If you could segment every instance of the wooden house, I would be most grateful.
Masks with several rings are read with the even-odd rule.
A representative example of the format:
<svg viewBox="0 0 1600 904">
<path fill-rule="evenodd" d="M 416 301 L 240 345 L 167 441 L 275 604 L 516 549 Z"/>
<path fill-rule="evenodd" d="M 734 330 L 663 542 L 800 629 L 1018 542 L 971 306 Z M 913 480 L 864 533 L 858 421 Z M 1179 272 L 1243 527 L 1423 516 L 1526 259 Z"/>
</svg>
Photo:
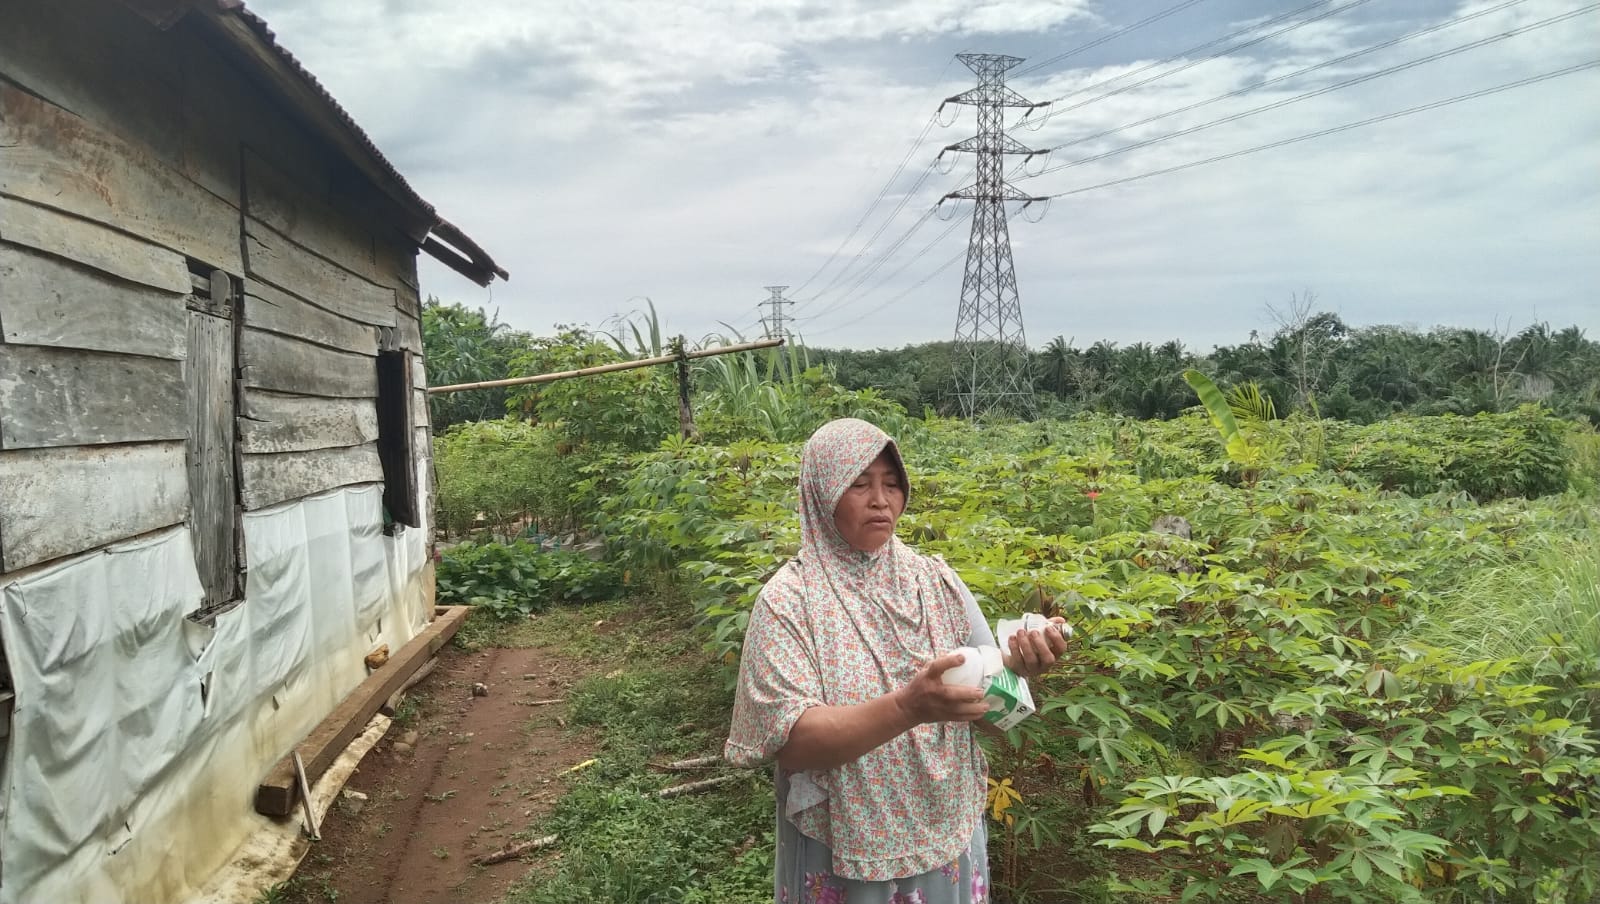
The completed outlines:
<svg viewBox="0 0 1600 904">
<path fill-rule="evenodd" d="M 382 642 L 398 650 L 432 618 L 430 443 L 416 261 L 419 248 L 481 285 L 506 275 L 488 255 L 420 198 L 339 105 L 239 0 L 0 0 L 0 649 L 0 904 L 190 901 L 261 820 L 251 808 L 257 781 L 368 675 L 362 656 Z"/>
</svg>

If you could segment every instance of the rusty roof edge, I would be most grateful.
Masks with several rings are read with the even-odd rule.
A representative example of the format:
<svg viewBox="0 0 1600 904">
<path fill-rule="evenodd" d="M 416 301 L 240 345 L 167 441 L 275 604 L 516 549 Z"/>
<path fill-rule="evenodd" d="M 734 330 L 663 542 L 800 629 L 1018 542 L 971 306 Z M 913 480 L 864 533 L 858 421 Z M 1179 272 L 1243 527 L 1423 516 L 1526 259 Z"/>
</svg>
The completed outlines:
<svg viewBox="0 0 1600 904">
<path fill-rule="evenodd" d="M 484 249 L 452 223 L 441 217 L 433 230 L 433 234 L 460 251 L 465 253 L 475 265 L 490 271 L 504 280 L 509 280 L 509 274 L 494 261 Z"/>
<path fill-rule="evenodd" d="M 508 273 L 479 245 L 439 214 L 432 204 L 423 199 L 353 118 L 309 70 L 277 40 L 274 32 L 260 16 L 247 8 L 243 0 L 212 0 L 210 13 L 215 17 L 228 17 L 242 23 L 244 32 L 273 57 L 301 87 L 306 96 L 288 98 L 292 104 L 311 103 L 318 105 L 325 116 L 308 115 L 308 119 L 326 128 L 329 118 L 345 133 L 326 135 L 336 146 L 365 155 L 365 162 L 376 170 L 378 186 L 404 206 L 413 208 L 430 220 L 430 230 L 464 254 L 455 260 L 441 255 L 440 243 L 417 239 L 420 248 L 481 285 L 486 285 L 496 276 L 506 281 Z M 244 37 L 232 29 L 223 28 L 223 33 L 234 40 Z"/>
</svg>

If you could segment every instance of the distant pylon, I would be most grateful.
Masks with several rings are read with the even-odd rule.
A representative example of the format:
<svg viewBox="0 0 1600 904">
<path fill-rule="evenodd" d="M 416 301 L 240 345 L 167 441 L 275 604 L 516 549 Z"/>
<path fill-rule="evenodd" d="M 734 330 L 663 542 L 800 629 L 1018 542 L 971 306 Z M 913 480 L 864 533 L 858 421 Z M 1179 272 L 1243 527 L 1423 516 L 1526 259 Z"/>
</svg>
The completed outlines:
<svg viewBox="0 0 1600 904">
<path fill-rule="evenodd" d="M 1033 385 L 1007 223 L 1006 201 L 1032 202 L 1044 200 L 1025 194 L 1005 181 L 1004 157 L 1039 153 L 1012 139 L 1004 129 L 1004 109 L 1039 107 L 1004 85 L 1005 73 L 1023 59 L 1004 55 L 964 53 L 957 56 L 979 79 L 978 86 L 944 102 L 977 106 L 977 135 L 947 147 L 946 151 L 974 153 L 977 161 L 975 183 L 945 196 L 945 200 L 964 199 L 975 202 L 954 340 L 957 394 L 962 416 L 972 418 L 997 409 L 1021 415 L 1035 414 Z"/>
<path fill-rule="evenodd" d="M 793 304 L 792 300 L 783 298 L 782 294 L 789 286 L 765 286 L 771 295 L 759 305 L 765 310 L 761 320 L 765 338 L 781 338 L 787 340 L 793 339 L 787 325 L 795 319 L 784 311 L 786 307 Z"/>
</svg>

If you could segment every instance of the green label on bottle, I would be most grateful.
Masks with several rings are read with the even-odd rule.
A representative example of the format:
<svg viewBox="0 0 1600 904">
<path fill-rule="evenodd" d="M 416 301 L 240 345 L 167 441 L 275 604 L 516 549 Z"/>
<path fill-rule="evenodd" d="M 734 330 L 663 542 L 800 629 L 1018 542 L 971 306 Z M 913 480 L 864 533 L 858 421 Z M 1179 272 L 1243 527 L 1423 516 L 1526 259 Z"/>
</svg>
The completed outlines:
<svg viewBox="0 0 1600 904">
<path fill-rule="evenodd" d="M 983 718 L 1001 730 L 1008 730 L 1032 715 L 1036 710 L 1027 682 L 1009 669 L 1003 669 L 1000 673 L 991 678 L 987 687 L 985 701 L 991 709 Z"/>
</svg>

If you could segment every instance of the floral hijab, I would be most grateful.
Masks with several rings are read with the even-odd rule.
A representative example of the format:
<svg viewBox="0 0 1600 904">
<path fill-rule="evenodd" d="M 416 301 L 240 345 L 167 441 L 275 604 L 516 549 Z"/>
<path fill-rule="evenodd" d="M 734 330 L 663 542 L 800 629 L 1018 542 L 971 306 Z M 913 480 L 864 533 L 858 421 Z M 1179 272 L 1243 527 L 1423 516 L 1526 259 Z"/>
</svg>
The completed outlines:
<svg viewBox="0 0 1600 904">
<path fill-rule="evenodd" d="M 908 683 L 927 661 L 967 642 L 971 627 L 953 574 L 941 561 L 920 555 L 895 538 L 872 554 L 852 548 L 837 531 L 832 513 L 846 490 L 881 453 L 887 452 L 909 494 L 904 467 L 892 438 L 862 420 L 844 419 L 827 423 L 812 436 L 803 450 L 800 481 L 801 552 L 767 583 L 752 612 L 745 639 L 733 719 L 725 753 L 731 763 L 752 764 L 777 755 L 797 718 L 810 706 L 864 703 Z M 919 726 L 854 761 L 830 770 L 780 774 L 781 808 L 801 832 L 831 847 L 836 875 L 874 881 L 917 875 L 955 860 L 970 844 L 984 805 L 986 767 L 969 724 L 935 723 Z"/>
</svg>

